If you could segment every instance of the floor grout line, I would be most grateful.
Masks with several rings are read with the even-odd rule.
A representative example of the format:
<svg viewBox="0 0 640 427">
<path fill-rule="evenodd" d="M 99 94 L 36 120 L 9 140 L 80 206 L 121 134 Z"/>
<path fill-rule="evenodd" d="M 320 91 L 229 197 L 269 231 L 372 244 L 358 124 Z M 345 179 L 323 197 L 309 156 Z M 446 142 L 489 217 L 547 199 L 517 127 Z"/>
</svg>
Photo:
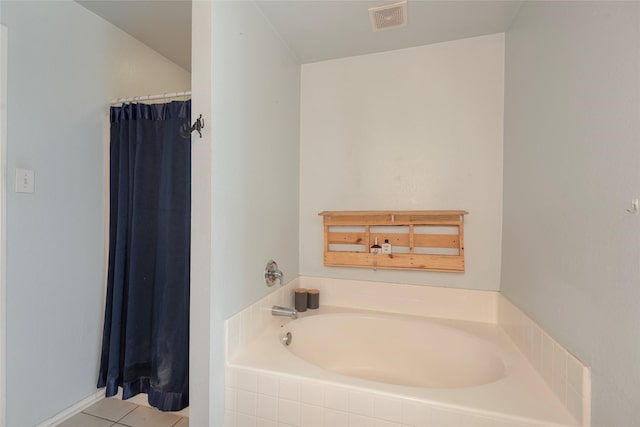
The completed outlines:
<svg viewBox="0 0 640 427">
<path fill-rule="evenodd" d="M 79 412 L 84 415 L 90 416 L 94 418 L 101 419 L 107 421 L 109 421 L 113 423 L 117 423 L 119 421 L 115 421 L 111 419 L 106 418 L 92 414 L 83 411 Z"/>
<path fill-rule="evenodd" d="M 137 406 L 133 408 L 119 419 L 115 422 L 118 423 L 134 411 L 140 407 L 140 405 L 135 404 L 133 404 Z"/>
<path fill-rule="evenodd" d="M 119 402 L 128 403 L 135 406 L 118 419 L 114 421 L 113 419 L 106 418 L 103 416 L 95 415 L 84 411 L 90 408 L 85 408 L 85 410 L 80 411 L 77 415 L 82 414 L 97 419 L 101 420 L 108 421 L 110 427 L 118 426 L 133 427 L 129 424 L 125 424 L 122 420 L 140 408 L 156 409 L 157 408 L 148 407 L 144 405 L 140 405 L 132 402 L 127 402 L 123 400 L 119 400 Z M 173 414 L 179 418 L 170 426 L 174 427 L 180 423 L 186 418 L 188 420 L 188 416 Z M 166 414 L 171 414 L 171 412 L 163 412 Z M 75 416 L 70 418 L 72 420 Z"/>
</svg>

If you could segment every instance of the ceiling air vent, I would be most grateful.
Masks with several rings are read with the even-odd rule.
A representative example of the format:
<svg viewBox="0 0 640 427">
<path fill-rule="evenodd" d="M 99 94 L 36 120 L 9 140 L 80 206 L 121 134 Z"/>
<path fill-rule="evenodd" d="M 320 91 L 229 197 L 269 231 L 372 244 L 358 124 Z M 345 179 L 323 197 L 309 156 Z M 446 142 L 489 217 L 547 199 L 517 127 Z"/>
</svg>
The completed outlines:
<svg viewBox="0 0 640 427">
<path fill-rule="evenodd" d="M 407 25 L 407 0 L 403 1 L 376 7 L 368 8 L 372 26 L 374 32 L 403 27 Z"/>
</svg>

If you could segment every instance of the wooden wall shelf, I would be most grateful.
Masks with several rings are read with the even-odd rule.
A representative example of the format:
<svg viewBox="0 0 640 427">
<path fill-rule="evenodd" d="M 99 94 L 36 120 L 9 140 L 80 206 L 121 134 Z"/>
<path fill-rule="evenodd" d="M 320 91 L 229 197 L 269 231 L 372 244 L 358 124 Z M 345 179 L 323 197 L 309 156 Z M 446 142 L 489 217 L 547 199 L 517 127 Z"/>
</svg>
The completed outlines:
<svg viewBox="0 0 640 427">
<path fill-rule="evenodd" d="M 319 213 L 324 222 L 324 265 L 329 266 L 455 272 L 464 272 L 464 216 L 469 212 L 453 210 L 451 211 L 326 211 Z M 372 254 L 369 249 L 374 243 L 376 236 L 380 245 L 387 239 L 392 246 L 392 254 Z"/>
</svg>

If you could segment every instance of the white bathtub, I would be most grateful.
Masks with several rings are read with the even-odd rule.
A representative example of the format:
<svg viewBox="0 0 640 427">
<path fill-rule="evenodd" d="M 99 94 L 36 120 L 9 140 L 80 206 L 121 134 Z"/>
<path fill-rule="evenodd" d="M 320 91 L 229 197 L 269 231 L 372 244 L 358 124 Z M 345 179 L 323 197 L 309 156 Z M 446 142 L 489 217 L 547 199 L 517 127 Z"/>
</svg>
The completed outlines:
<svg viewBox="0 0 640 427">
<path fill-rule="evenodd" d="M 494 382 L 505 376 L 508 371 L 509 357 L 501 348 L 486 340 L 462 330 L 423 318 L 399 316 L 381 313 L 352 313 L 315 314 L 289 323 L 280 329 L 281 338 L 289 334 L 290 342 L 287 349 L 306 361 L 327 370 L 350 376 L 383 383 L 415 387 L 438 388 L 456 388 L 477 386 Z"/>
<path fill-rule="evenodd" d="M 224 422 L 230 427 L 285 424 L 307 427 L 410 426 L 574 426 L 578 424 L 501 329 L 496 324 L 429 318 L 325 306 L 301 314 L 297 320 L 281 317 L 269 317 L 270 325 L 254 338 L 238 347 L 236 354 L 229 355 L 226 385 L 227 411 Z M 291 345 L 284 346 L 282 337 L 291 332 Z"/>
</svg>

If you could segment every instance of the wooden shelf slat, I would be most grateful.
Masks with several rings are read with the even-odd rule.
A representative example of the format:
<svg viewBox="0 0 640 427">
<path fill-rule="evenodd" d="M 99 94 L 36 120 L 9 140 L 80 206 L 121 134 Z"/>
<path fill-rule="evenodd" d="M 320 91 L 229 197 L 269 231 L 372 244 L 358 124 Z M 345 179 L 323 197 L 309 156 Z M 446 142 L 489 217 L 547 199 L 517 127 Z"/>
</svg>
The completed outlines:
<svg viewBox="0 0 640 427">
<path fill-rule="evenodd" d="M 420 211 L 406 210 L 393 211 L 389 210 L 382 210 L 378 211 L 324 211 L 317 214 L 320 216 L 360 216 L 383 215 L 394 215 L 399 216 L 403 215 L 408 216 L 428 216 L 451 215 L 467 215 L 469 212 L 462 210 L 424 210 Z"/>
<path fill-rule="evenodd" d="M 464 271 L 464 257 L 459 255 L 406 254 L 374 254 L 362 252 L 329 252 L 325 254 L 325 265 L 349 267 L 372 268 L 375 264 L 376 268 L 413 270 L 448 271 Z"/>
<path fill-rule="evenodd" d="M 447 234 L 414 234 L 414 247 L 451 248 L 459 248 L 459 236 Z M 330 231 L 328 234 L 328 244 L 367 245 L 366 233 L 350 232 L 334 232 Z M 409 235 L 406 233 L 370 233 L 369 235 L 372 242 L 377 237 L 380 244 L 386 239 L 393 246 L 400 246 L 409 247 Z"/>
</svg>

